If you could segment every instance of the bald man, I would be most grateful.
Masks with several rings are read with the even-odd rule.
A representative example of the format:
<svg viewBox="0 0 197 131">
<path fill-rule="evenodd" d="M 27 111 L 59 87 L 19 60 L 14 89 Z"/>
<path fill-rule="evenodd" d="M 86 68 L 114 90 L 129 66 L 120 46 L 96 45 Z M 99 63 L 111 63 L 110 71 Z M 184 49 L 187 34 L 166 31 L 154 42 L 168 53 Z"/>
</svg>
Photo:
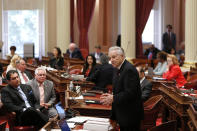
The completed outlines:
<svg viewBox="0 0 197 131">
<path fill-rule="evenodd" d="M 69 54 L 67 55 L 71 58 L 77 58 L 83 60 L 83 57 L 79 49 L 75 43 L 71 43 L 69 46 L 69 49 L 67 49 L 66 54 Z"/>
</svg>

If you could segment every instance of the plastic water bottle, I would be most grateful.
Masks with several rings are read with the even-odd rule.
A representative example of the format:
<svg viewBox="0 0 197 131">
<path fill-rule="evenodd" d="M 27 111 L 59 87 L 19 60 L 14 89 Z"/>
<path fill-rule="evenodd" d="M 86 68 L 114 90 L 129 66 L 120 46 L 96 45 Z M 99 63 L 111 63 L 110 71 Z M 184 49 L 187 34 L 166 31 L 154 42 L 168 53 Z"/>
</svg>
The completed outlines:
<svg viewBox="0 0 197 131">
<path fill-rule="evenodd" d="M 73 81 L 70 81 L 69 87 L 70 91 L 73 91 L 74 88 Z"/>
</svg>

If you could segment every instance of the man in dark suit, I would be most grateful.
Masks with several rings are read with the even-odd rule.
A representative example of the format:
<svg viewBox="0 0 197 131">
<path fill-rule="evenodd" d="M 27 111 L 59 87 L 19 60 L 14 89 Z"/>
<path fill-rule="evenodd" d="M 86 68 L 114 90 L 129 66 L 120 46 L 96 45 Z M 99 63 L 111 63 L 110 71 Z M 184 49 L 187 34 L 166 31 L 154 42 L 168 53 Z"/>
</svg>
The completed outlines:
<svg viewBox="0 0 197 131">
<path fill-rule="evenodd" d="M 101 98 L 101 102 L 108 105 L 112 103 L 112 105 L 111 118 L 110 116 L 112 126 L 115 128 L 116 122 L 120 125 L 120 131 L 139 131 L 140 129 L 140 122 L 143 118 L 143 106 L 141 98 L 141 94 L 140 81 L 138 73 L 135 67 L 125 59 L 125 55 L 123 49 L 119 47 L 115 46 L 110 48 L 108 53 L 112 64 L 117 70 L 114 74 L 113 83 L 113 95 L 111 94 L 103 94 Z"/>
<path fill-rule="evenodd" d="M 142 95 L 142 101 L 144 102 L 149 98 L 152 91 L 152 84 L 149 80 L 148 81 L 145 77 L 144 69 L 143 68 L 139 66 L 138 68 L 137 66 L 137 70 L 139 74 L 141 87 Z"/>
<path fill-rule="evenodd" d="M 162 50 L 170 54 L 171 52 L 172 47 L 176 52 L 176 36 L 172 31 L 172 25 L 167 25 L 166 28 L 167 28 L 167 32 L 164 33 L 162 37 L 163 47 L 163 49 Z"/>
<path fill-rule="evenodd" d="M 69 49 L 67 49 L 66 54 L 69 54 L 67 55 L 71 58 L 77 58 L 83 60 L 83 57 L 80 50 L 78 50 L 80 49 L 76 47 L 78 46 L 74 43 L 72 43 L 69 45 Z"/>
<path fill-rule="evenodd" d="M 97 70 L 88 77 L 86 79 L 87 81 L 91 81 L 95 83 L 95 87 L 92 89 L 101 90 L 104 92 L 108 92 L 107 88 L 106 87 L 107 85 L 111 85 L 112 83 L 113 75 L 113 71 L 114 69 L 112 65 L 108 63 L 109 61 L 109 60 L 108 56 L 104 55 L 102 55 L 100 59 L 101 63 L 102 64 L 98 66 L 98 70 Z"/>
<path fill-rule="evenodd" d="M 26 63 L 23 59 L 19 59 L 21 60 L 16 61 L 16 68 L 17 70 L 22 84 L 26 84 L 29 80 L 33 79 L 33 78 L 32 74 L 28 71 L 26 69 Z"/>
<path fill-rule="evenodd" d="M 8 82 L 8 85 L 4 88 L 2 88 L 1 93 L 1 98 L 4 106 L 6 107 L 8 111 L 17 113 L 16 114 L 16 118 L 19 126 L 28 126 L 33 125 L 38 127 L 39 128 L 40 128 L 45 124 L 48 122 L 48 117 L 39 111 L 40 105 L 36 103 L 36 102 L 32 89 L 29 85 L 26 85 L 20 84 L 20 79 L 17 71 L 13 70 L 11 70 L 6 74 L 6 78 Z"/>
<path fill-rule="evenodd" d="M 27 84 L 31 86 L 33 90 L 33 92 L 36 98 L 37 103 L 39 103 L 42 108 L 42 110 L 41 110 L 44 114 L 48 115 L 49 118 L 55 117 L 57 114 L 57 112 L 55 108 L 54 107 L 55 102 L 56 98 L 55 92 L 54 90 L 54 86 L 52 81 L 46 80 L 46 70 L 42 67 L 38 67 L 35 71 L 35 79 L 30 80 Z"/>
<path fill-rule="evenodd" d="M 101 51 L 101 47 L 102 46 L 99 45 L 95 46 L 95 52 L 91 54 L 96 58 L 96 63 L 100 63 L 100 58 L 103 54 Z"/>
</svg>

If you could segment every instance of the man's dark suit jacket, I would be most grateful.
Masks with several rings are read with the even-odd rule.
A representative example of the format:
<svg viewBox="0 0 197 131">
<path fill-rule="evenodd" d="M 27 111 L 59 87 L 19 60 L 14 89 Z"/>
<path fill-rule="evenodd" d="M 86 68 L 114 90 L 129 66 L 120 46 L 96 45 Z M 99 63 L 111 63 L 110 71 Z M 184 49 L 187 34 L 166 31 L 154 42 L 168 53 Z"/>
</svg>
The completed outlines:
<svg viewBox="0 0 197 131">
<path fill-rule="evenodd" d="M 83 60 L 85 59 L 83 57 L 80 50 L 78 49 L 80 48 L 74 48 L 76 49 L 72 52 L 71 57 L 72 58 L 77 58 Z M 68 56 L 70 56 L 70 52 L 69 49 L 67 49 L 66 54 L 68 54 Z"/>
<path fill-rule="evenodd" d="M 126 127 L 134 125 L 139 124 L 140 120 L 143 119 L 143 106 L 141 98 L 141 89 L 139 77 L 138 73 L 135 67 L 126 60 L 125 60 L 120 69 L 114 73 L 113 84 L 113 94 L 112 113 L 111 118 L 112 120 L 116 120 L 119 124 L 120 126 L 124 126 Z"/>
<path fill-rule="evenodd" d="M 152 91 L 152 84 L 149 80 L 145 79 L 144 79 L 141 84 L 142 98 L 143 103 L 145 101 L 149 98 Z"/>
<path fill-rule="evenodd" d="M 64 63 L 64 58 L 62 57 L 58 58 L 52 57 L 49 62 L 49 65 L 53 68 L 62 70 L 60 69 L 63 69 Z"/>
<path fill-rule="evenodd" d="M 98 70 L 90 75 L 91 76 L 86 79 L 86 80 L 94 82 L 96 86 L 95 87 L 94 89 L 103 90 L 105 92 L 107 92 L 106 86 L 109 85 L 111 85 L 112 84 L 113 74 L 114 69 L 112 65 L 110 64 L 106 64 L 98 66 Z"/>
<path fill-rule="evenodd" d="M 1 93 L 2 97 L 1 98 L 3 103 L 7 109 L 11 112 L 16 112 L 16 114 L 21 114 L 19 113 L 23 112 L 23 108 L 26 108 L 25 103 L 23 99 L 18 92 L 19 91 L 15 88 L 9 85 L 4 88 L 2 88 Z M 36 104 L 36 100 L 33 93 L 32 88 L 28 85 L 21 84 L 20 87 L 26 96 L 28 100 L 30 105 L 32 106 L 30 107 L 33 107 L 37 109 L 39 109 L 40 106 L 37 102 Z"/>
<path fill-rule="evenodd" d="M 163 47 L 163 51 L 168 52 L 166 53 L 170 53 L 171 49 L 174 48 L 172 49 L 176 50 L 176 35 L 175 34 L 171 32 L 171 35 L 169 40 L 169 36 L 167 32 L 165 32 L 162 37 Z M 170 44 L 170 40 L 171 38 L 171 42 Z"/>
<path fill-rule="evenodd" d="M 33 78 L 32 74 L 28 71 L 26 69 L 24 72 L 27 76 L 29 80 L 32 80 Z"/>
<path fill-rule="evenodd" d="M 23 110 L 26 106 L 25 103 L 23 99 L 16 88 L 13 88 L 13 87 L 9 85 L 4 88 L 2 88 L 1 93 L 1 99 L 4 105 L 8 111 L 17 113 L 16 114 L 16 118 L 19 125 L 27 124 L 27 125 L 31 124 L 36 125 L 39 127 L 43 126 L 48 120 L 48 117 L 35 109 L 40 109 L 40 105 L 37 103 L 31 87 L 28 85 L 21 84 L 20 87 L 26 96 L 31 108 L 26 109 L 25 113 Z"/>
</svg>

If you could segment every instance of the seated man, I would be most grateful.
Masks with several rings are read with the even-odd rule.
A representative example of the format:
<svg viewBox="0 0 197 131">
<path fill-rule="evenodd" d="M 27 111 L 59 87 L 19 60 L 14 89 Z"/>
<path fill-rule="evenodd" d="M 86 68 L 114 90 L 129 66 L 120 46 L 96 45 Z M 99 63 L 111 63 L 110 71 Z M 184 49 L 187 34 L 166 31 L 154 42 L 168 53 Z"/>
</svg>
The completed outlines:
<svg viewBox="0 0 197 131">
<path fill-rule="evenodd" d="M 149 98 L 152 91 L 152 83 L 146 79 L 145 80 L 145 76 L 144 69 L 142 67 L 138 67 L 136 68 L 139 74 L 140 80 L 141 89 L 142 93 L 142 101 L 144 102 Z"/>
<path fill-rule="evenodd" d="M 56 99 L 55 90 L 54 92 L 53 82 L 48 80 L 46 80 L 46 72 L 45 68 L 41 67 L 38 67 L 35 71 L 35 79 L 30 80 L 27 84 L 28 84 L 32 87 L 34 95 L 35 95 L 37 103 L 39 103 L 42 108 L 42 112 L 48 115 L 49 118 L 51 118 L 57 115 L 57 112 L 53 105 L 54 105 Z"/>
<path fill-rule="evenodd" d="M 70 58 L 77 58 L 83 60 L 83 57 L 79 49 L 78 47 L 77 49 L 77 45 L 75 43 L 72 43 L 69 45 L 69 49 L 67 49 L 66 54 L 68 54 Z"/>
<path fill-rule="evenodd" d="M 18 60 L 16 62 L 16 68 L 17 70 L 22 84 L 26 84 L 29 80 L 33 79 L 33 78 L 32 74 L 28 71 L 26 69 L 26 62 L 22 59 Z"/>
<path fill-rule="evenodd" d="M 100 45 L 96 46 L 95 47 L 95 52 L 91 54 L 96 58 L 96 63 L 102 63 L 100 62 L 100 58 L 103 54 L 101 51 L 101 46 Z"/>
<path fill-rule="evenodd" d="M 144 54 L 146 57 L 147 55 L 147 57 L 149 60 L 154 59 L 158 58 L 157 57 L 157 53 L 161 51 L 155 47 L 153 43 L 150 48 L 146 49 L 146 50 Z"/>
<path fill-rule="evenodd" d="M 8 85 L 5 87 L 1 89 L 1 99 L 4 105 L 8 111 L 17 113 L 16 114 L 16 116 L 17 124 L 20 126 L 29 126 L 33 125 L 39 128 L 40 128 L 48 122 L 48 117 L 41 112 L 40 113 L 39 107 L 40 109 L 40 105 L 36 103 L 35 97 L 33 93 L 32 88 L 28 85 L 26 85 L 20 84 L 20 79 L 17 71 L 13 70 L 11 70 L 6 74 L 6 78 L 8 82 Z"/>
</svg>

